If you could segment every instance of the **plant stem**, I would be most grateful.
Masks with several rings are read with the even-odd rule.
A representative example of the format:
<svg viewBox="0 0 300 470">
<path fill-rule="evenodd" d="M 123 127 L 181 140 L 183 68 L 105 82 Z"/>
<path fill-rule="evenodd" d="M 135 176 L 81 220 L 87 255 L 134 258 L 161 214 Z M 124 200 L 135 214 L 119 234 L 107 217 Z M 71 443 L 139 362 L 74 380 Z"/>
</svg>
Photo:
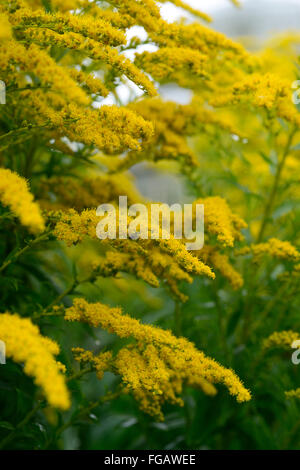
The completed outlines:
<svg viewBox="0 0 300 470">
<path fill-rule="evenodd" d="M 175 329 L 175 333 L 177 336 L 181 336 L 182 334 L 182 317 L 181 306 L 179 301 L 176 301 L 175 305 L 174 316 Z"/>
<path fill-rule="evenodd" d="M 33 129 L 41 129 L 47 127 L 49 127 L 49 123 L 42 125 L 37 125 L 25 126 L 17 129 L 13 129 L 8 132 L 4 134 L 0 135 L 0 140 L 2 140 L 6 138 L 22 132 L 30 131 Z"/>
<path fill-rule="evenodd" d="M 86 368 L 79 370 L 81 371 L 76 372 L 72 375 L 66 378 L 66 382 L 70 382 L 72 380 L 78 379 L 87 374 L 94 371 L 92 367 L 88 367 Z"/>
<path fill-rule="evenodd" d="M 31 248 L 42 241 L 48 239 L 50 232 L 46 232 L 33 240 L 26 245 L 26 246 L 19 250 L 14 254 L 10 256 L 10 254 L 0 267 L 0 273 L 4 271 L 10 264 L 14 262 L 21 256 Z"/>
<path fill-rule="evenodd" d="M 263 238 L 266 228 L 269 222 L 269 218 L 274 204 L 279 186 L 282 173 L 292 142 L 293 138 L 295 134 L 296 130 L 294 129 L 290 134 L 284 149 L 283 154 L 281 160 L 277 166 L 277 168 L 272 188 L 264 210 L 264 213 L 259 233 L 257 237 L 256 243 L 260 243 Z"/>
<path fill-rule="evenodd" d="M 53 316 L 61 316 L 65 314 L 61 312 L 50 312 L 51 308 L 61 302 L 64 298 L 65 297 L 74 291 L 76 287 L 82 283 L 88 282 L 92 280 L 95 276 L 93 272 L 89 277 L 81 281 L 77 279 L 75 279 L 69 287 L 68 287 L 51 302 L 42 312 L 34 314 L 32 317 L 34 320 L 37 319 L 44 317 Z"/>
<path fill-rule="evenodd" d="M 220 341 L 226 360 L 229 360 L 229 353 L 226 340 L 226 328 L 224 315 L 224 311 L 221 304 L 217 289 L 214 283 L 213 282 L 212 289 L 212 293 L 213 297 L 216 307 L 217 313 L 218 325 Z"/>
<path fill-rule="evenodd" d="M 19 430 L 23 428 L 31 419 L 35 414 L 44 404 L 44 402 L 38 402 L 34 408 L 32 408 L 21 422 L 18 423 L 14 430 L 9 433 L 0 443 L 0 449 L 2 449 L 8 445 L 14 438 L 17 434 Z"/>
<path fill-rule="evenodd" d="M 295 424 L 294 426 L 288 434 L 288 435 L 284 442 L 282 451 L 283 450 L 290 449 L 290 447 L 296 434 L 299 432 L 300 428 L 300 420 L 298 420 Z"/>
<path fill-rule="evenodd" d="M 123 391 L 121 389 L 114 392 L 109 392 L 105 395 L 101 397 L 96 401 L 91 403 L 85 407 L 80 410 L 67 421 L 58 428 L 53 438 L 49 440 L 44 449 L 50 448 L 49 447 L 53 441 L 58 439 L 63 432 L 74 424 L 78 418 L 82 417 L 88 414 L 95 408 L 102 404 L 119 397 Z"/>
<path fill-rule="evenodd" d="M 296 129 L 293 129 L 290 134 L 287 141 L 283 151 L 282 157 L 277 167 L 275 176 L 271 191 L 265 207 L 262 222 L 259 233 L 256 240 L 256 243 L 260 243 L 264 237 L 265 231 L 269 222 L 269 218 L 274 204 L 279 186 L 282 173 L 290 148 L 292 144 L 293 138 L 296 132 Z M 249 326 L 250 322 L 250 316 L 253 306 L 254 301 L 250 302 L 250 298 L 248 294 L 246 308 L 244 314 L 244 327 L 242 333 L 242 341 L 246 341 L 249 336 L 250 330 Z M 254 273 L 250 278 L 250 282 L 248 291 L 251 292 L 255 289 L 255 282 Z"/>
</svg>

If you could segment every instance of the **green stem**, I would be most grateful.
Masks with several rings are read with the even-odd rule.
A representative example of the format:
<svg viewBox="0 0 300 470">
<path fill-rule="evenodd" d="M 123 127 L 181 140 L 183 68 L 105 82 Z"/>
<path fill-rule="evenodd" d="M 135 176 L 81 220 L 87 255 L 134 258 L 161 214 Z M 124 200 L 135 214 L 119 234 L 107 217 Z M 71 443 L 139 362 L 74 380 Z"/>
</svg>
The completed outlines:
<svg viewBox="0 0 300 470">
<path fill-rule="evenodd" d="M 8 266 L 14 262 L 21 256 L 30 249 L 37 244 L 49 238 L 50 231 L 41 235 L 30 242 L 24 247 L 16 252 L 16 253 L 10 256 L 10 254 L 8 257 L 3 263 L 0 267 L 0 273 L 2 273 Z"/>
<path fill-rule="evenodd" d="M 216 306 L 218 323 L 220 341 L 226 360 L 229 360 L 229 353 L 226 340 L 226 327 L 224 314 L 224 310 L 223 310 L 215 283 L 212 283 L 212 292 L 214 300 Z"/>
<path fill-rule="evenodd" d="M 0 135 L 0 141 L 8 137 L 13 136 L 16 134 L 28 131 L 30 131 L 33 129 L 38 129 L 49 128 L 51 129 L 56 127 L 49 121 L 44 124 L 40 125 L 30 125 L 11 130 L 8 132 L 4 134 Z M 68 119 L 64 121 L 64 125 L 78 121 L 78 118 L 71 118 L 73 119 Z"/>
<path fill-rule="evenodd" d="M 51 302 L 47 308 L 47 312 L 48 311 L 55 305 L 59 304 L 64 298 L 65 297 L 73 291 L 78 284 L 80 283 L 74 280 L 72 284 L 67 288 Z"/>
<path fill-rule="evenodd" d="M 259 233 L 257 237 L 256 243 L 260 243 L 264 237 L 265 231 L 269 222 L 270 215 L 276 198 L 279 187 L 281 177 L 288 154 L 290 150 L 292 144 L 293 138 L 296 132 L 296 129 L 293 129 L 289 136 L 283 151 L 282 157 L 277 167 L 274 180 L 269 197 L 266 204 L 264 211 L 262 222 Z M 253 269 L 251 269 L 252 273 L 250 280 L 248 291 L 251 294 L 247 296 L 247 302 L 246 307 L 244 313 L 244 325 L 242 330 L 241 339 L 245 343 L 249 336 L 250 332 L 249 324 L 250 326 L 250 318 L 252 310 L 254 303 L 252 296 L 252 292 L 255 291 L 255 279 Z"/>
<path fill-rule="evenodd" d="M 85 407 L 81 409 L 67 421 L 57 429 L 53 438 L 49 440 L 45 447 L 47 449 L 55 439 L 56 441 L 64 431 L 73 425 L 74 425 L 77 419 L 86 415 L 90 413 L 94 409 L 100 405 L 119 397 L 123 390 L 119 390 L 114 393 L 110 392 L 105 395 L 101 397 L 96 401 L 91 403 Z"/>
<path fill-rule="evenodd" d="M 31 175 L 32 169 L 33 168 L 36 151 L 36 138 L 34 135 L 29 144 L 29 148 L 27 154 L 25 162 L 25 166 L 24 170 L 23 175 L 26 179 L 29 179 Z"/>
<path fill-rule="evenodd" d="M 70 382 L 70 381 L 78 379 L 87 374 L 93 372 L 94 369 L 92 367 L 89 367 L 82 369 L 79 371 L 66 378 L 66 382 Z"/>
<path fill-rule="evenodd" d="M 29 91 L 39 89 L 51 89 L 51 87 L 49 86 L 30 86 L 26 87 L 22 87 L 18 88 L 19 87 L 13 88 L 10 87 L 6 88 L 6 92 L 9 93 L 13 93 L 25 91 Z"/>
<path fill-rule="evenodd" d="M 17 424 L 17 425 L 14 430 L 9 433 L 0 443 L 0 449 L 2 449 L 8 445 L 15 437 L 17 434 L 31 419 L 42 406 L 44 406 L 44 402 L 38 402 L 35 407 L 30 410 L 23 420 Z"/>
<path fill-rule="evenodd" d="M 266 228 L 269 222 L 270 215 L 274 204 L 279 186 L 282 173 L 292 142 L 293 138 L 295 134 L 296 130 L 294 129 L 290 134 L 283 152 L 282 158 L 277 167 L 273 184 L 270 194 L 265 207 L 262 222 L 259 233 L 257 238 L 256 243 L 260 243 L 263 238 Z"/>
<path fill-rule="evenodd" d="M 31 316 L 32 320 L 37 320 L 41 318 L 50 317 L 55 317 L 64 316 L 64 312 L 54 312 L 56 311 L 47 312 L 48 309 L 46 309 L 39 313 L 34 314 Z"/>
<path fill-rule="evenodd" d="M 81 281 L 75 279 L 69 287 L 68 287 L 51 302 L 42 312 L 34 314 L 32 317 L 35 320 L 43 317 L 60 316 L 64 315 L 64 313 L 62 312 L 57 312 L 51 311 L 51 308 L 56 305 L 60 303 L 65 297 L 73 292 L 76 288 L 76 287 L 82 283 L 88 282 L 92 280 L 95 276 L 94 272 L 89 277 Z"/>
<path fill-rule="evenodd" d="M 16 134 L 28 131 L 30 131 L 33 129 L 38 129 L 42 128 L 49 127 L 49 123 L 42 125 L 35 125 L 25 126 L 17 129 L 13 129 L 8 132 L 4 134 L 0 135 L 0 140 L 2 140 L 8 137 L 13 136 Z"/>
<path fill-rule="evenodd" d="M 176 301 L 175 305 L 174 316 L 174 327 L 175 333 L 177 336 L 181 336 L 182 334 L 182 318 L 181 305 L 179 301 Z"/>
<path fill-rule="evenodd" d="M 284 442 L 282 450 L 290 449 L 290 447 L 296 434 L 299 432 L 300 428 L 300 420 L 298 420 L 295 424 L 294 426 L 288 434 L 288 435 Z"/>
<path fill-rule="evenodd" d="M 276 295 L 269 301 L 266 307 L 258 319 L 254 324 L 252 330 L 251 328 L 251 333 L 255 332 L 259 327 L 265 320 L 275 305 L 281 302 L 284 304 L 281 310 L 280 314 L 277 315 L 275 323 L 273 325 L 273 330 L 276 331 L 280 326 L 280 324 L 288 308 L 292 308 L 291 307 L 292 302 L 295 297 L 296 290 L 297 289 L 293 288 L 289 290 L 290 286 L 290 282 L 285 283 L 278 291 Z"/>
</svg>

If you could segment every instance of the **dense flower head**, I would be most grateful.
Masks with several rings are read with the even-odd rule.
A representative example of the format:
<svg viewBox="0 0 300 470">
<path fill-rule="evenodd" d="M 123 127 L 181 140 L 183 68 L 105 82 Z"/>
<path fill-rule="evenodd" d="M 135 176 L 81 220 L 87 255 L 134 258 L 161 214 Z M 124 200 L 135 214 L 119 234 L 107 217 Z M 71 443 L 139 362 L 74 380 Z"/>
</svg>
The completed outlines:
<svg viewBox="0 0 300 470">
<path fill-rule="evenodd" d="M 286 331 L 281 331 L 272 333 L 269 337 L 264 340 L 263 344 L 263 348 L 266 349 L 270 349 L 276 347 L 282 347 L 291 348 L 293 342 L 300 339 L 300 336 L 298 332 L 291 330 L 284 330 Z"/>
<path fill-rule="evenodd" d="M 204 204 L 205 216 L 205 221 L 206 231 L 212 235 L 216 236 L 217 240 L 224 246 L 233 246 L 235 240 L 241 240 L 243 237 L 240 230 L 247 227 L 246 222 L 238 216 L 232 212 L 226 201 L 222 197 L 217 196 L 196 200 L 194 204 Z"/>
<path fill-rule="evenodd" d="M 191 384 L 204 383 L 223 383 L 238 402 L 248 401 L 251 397 L 250 393 L 242 384 L 233 371 L 226 369 L 196 349 L 194 345 L 184 338 L 177 338 L 168 331 L 152 326 L 143 324 L 135 319 L 123 314 L 121 308 L 112 308 L 100 303 L 90 304 L 83 299 L 75 299 L 73 306 L 67 309 L 65 315 L 66 321 L 83 321 L 94 327 L 100 326 L 122 338 L 132 338 L 136 341 L 129 346 L 121 349 L 114 360 L 113 368 L 121 375 L 127 391 L 131 391 L 140 403 L 141 408 L 151 414 L 157 415 L 161 419 L 161 405 L 166 401 L 177 404 L 182 404 L 181 400 L 176 396 L 180 393 L 184 380 Z M 84 360 L 91 359 L 90 354 L 82 356 Z"/>
<path fill-rule="evenodd" d="M 270 256 L 280 260 L 289 260 L 295 262 L 300 261 L 300 253 L 290 242 L 286 241 L 282 241 L 278 239 L 274 238 L 270 238 L 267 242 L 253 245 L 250 248 L 253 253 L 255 260 L 258 260 L 265 254 L 271 255 Z"/>
<path fill-rule="evenodd" d="M 3 206 L 9 207 L 15 216 L 19 218 L 22 224 L 31 232 L 36 233 L 43 231 L 45 227 L 44 221 L 39 208 L 38 204 L 34 202 L 33 197 L 29 190 L 26 180 L 8 169 L 0 168 L 0 201 Z"/>
<path fill-rule="evenodd" d="M 206 276 L 212 280 L 216 276 L 210 267 L 188 250 L 182 240 L 175 239 L 172 234 L 168 239 L 159 238 L 155 239 L 143 239 L 135 240 L 129 238 L 125 240 L 112 237 L 98 242 L 115 250 L 115 254 L 108 252 L 106 258 L 97 260 L 93 263 L 95 272 L 103 276 L 112 275 L 122 271 L 131 273 L 142 279 L 154 287 L 158 287 L 159 283 L 158 278 L 164 279 L 173 293 L 182 300 L 186 300 L 185 296 L 181 294 L 176 283 L 184 280 L 192 282 L 191 275 Z M 68 246 L 80 243 L 87 238 L 97 239 L 96 228 L 99 218 L 94 210 L 85 210 L 80 213 L 72 209 L 67 212 L 57 213 L 54 234 L 58 240 L 66 242 Z M 147 227 L 150 232 L 151 227 Z"/>
<path fill-rule="evenodd" d="M 42 388 L 44 394 L 50 405 L 64 410 L 69 408 L 70 404 L 70 400 L 68 391 L 66 387 L 64 378 L 61 373 L 62 365 L 55 360 L 54 356 L 58 354 L 60 349 L 57 343 L 50 339 L 41 335 L 37 326 L 32 323 L 30 319 L 21 318 L 17 314 L 3 313 L 0 316 L 0 339 L 6 344 L 6 355 L 14 361 L 24 365 L 24 372 L 28 375 L 34 378 L 35 383 Z"/>
<path fill-rule="evenodd" d="M 73 355 L 78 362 L 84 363 L 88 363 L 92 364 L 96 371 L 98 379 L 102 379 L 105 371 L 108 370 L 112 361 L 112 353 L 109 351 L 95 355 L 90 351 L 85 350 L 82 348 L 78 347 L 76 348 L 72 348 Z"/>
<path fill-rule="evenodd" d="M 205 105 L 201 99 L 195 97 L 192 102 L 186 105 L 180 105 L 174 102 L 166 101 L 156 97 L 142 99 L 129 104 L 128 107 L 140 115 L 146 120 L 152 122 L 154 127 L 154 132 L 152 136 L 140 152 L 131 151 L 126 156 L 119 159 L 114 171 L 128 168 L 137 163 L 144 160 L 149 161 L 171 160 L 177 162 L 184 173 L 189 174 L 193 168 L 199 166 L 199 162 L 194 152 L 188 144 L 189 137 L 196 135 L 201 132 L 211 135 L 217 134 L 219 130 L 223 130 L 225 133 L 238 135 L 239 131 L 230 121 L 217 114 L 211 109 Z M 162 66 L 166 62 L 162 61 Z"/>
<path fill-rule="evenodd" d="M 219 251 L 214 247 L 208 245 L 198 252 L 199 258 L 203 260 L 207 264 L 212 265 L 213 268 L 221 273 L 223 277 L 227 279 L 234 290 L 240 289 L 243 285 L 244 281 L 240 273 L 235 269 L 230 260 L 228 255 Z"/>
</svg>

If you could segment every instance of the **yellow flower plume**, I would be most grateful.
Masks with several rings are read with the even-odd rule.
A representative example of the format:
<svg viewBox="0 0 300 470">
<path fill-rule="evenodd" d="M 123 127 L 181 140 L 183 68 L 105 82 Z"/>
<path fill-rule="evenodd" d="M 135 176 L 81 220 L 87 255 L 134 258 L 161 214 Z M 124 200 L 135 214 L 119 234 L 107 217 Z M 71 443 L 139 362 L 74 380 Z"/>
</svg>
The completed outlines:
<svg viewBox="0 0 300 470">
<path fill-rule="evenodd" d="M 8 206 L 11 210 L 20 220 L 20 221 L 30 232 L 35 233 L 42 232 L 45 227 L 44 222 L 38 204 L 33 201 L 33 197 L 28 188 L 28 185 L 25 179 L 8 169 L 0 168 L 0 201 L 4 206 Z"/>
<path fill-rule="evenodd" d="M 66 310 L 64 318 L 68 321 L 83 321 L 94 327 L 100 326 L 106 330 L 117 335 L 121 338 L 133 338 L 136 342 L 120 350 L 113 362 L 113 370 L 121 375 L 126 391 L 131 391 L 143 410 L 162 419 L 161 406 L 165 401 L 181 405 L 182 401 L 178 396 L 182 389 L 183 382 L 199 387 L 211 393 L 215 392 L 213 387 L 206 384 L 223 383 L 238 402 L 250 401 L 251 395 L 233 371 L 225 368 L 212 359 L 207 357 L 185 338 L 177 338 L 169 331 L 154 326 L 141 324 L 138 320 L 122 313 L 121 308 L 112 308 L 100 303 L 90 304 L 83 299 L 75 299 L 74 305 Z M 90 353 L 85 353 L 81 359 L 86 360 L 91 360 Z M 109 362 L 105 362 L 105 369 L 112 360 L 109 356 Z M 101 371 L 104 358 L 101 355 Z"/>
<path fill-rule="evenodd" d="M 16 314 L 4 313 L 0 315 L 0 339 L 5 343 L 6 349 L 6 355 L 14 361 L 24 365 L 24 372 L 28 375 L 34 378 L 35 383 L 42 388 L 44 395 L 51 406 L 64 410 L 68 409 L 70 405 L 70 400 L 68 391 L 61 371 L 63 368 L 61 364 L 55 360 L 54 355 L 59 354 L 59 347 L 54 341 L 41 335 L 37 326 L 32 323 L 30 319 L 26 318 L 21 318 Z"/>
</svg>

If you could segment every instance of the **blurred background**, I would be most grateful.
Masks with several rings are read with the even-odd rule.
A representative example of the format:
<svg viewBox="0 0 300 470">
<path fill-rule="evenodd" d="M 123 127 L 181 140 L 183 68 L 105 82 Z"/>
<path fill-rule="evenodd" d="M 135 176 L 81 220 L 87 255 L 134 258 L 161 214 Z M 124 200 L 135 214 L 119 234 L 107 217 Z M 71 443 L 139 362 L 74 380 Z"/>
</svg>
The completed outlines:
<svg viewBox="0 0 300 470">
<path fill-rule="evenodd" d="M 230 0 L 185 0 L 186 3 L 199 10 L 210 15 L 213 21 L 210 25 L 213 29 L 221 32 L 229 37 L 237 39 L 244 44 L 246 48 L 259 49 L 270 38 L 285 32 L 295 32 L 299 29 L 300 9 L 300 0 L 241 0 L 240 7 L 236 7 Z M 157 171 L 154 167 L 144 163 L 135 166 L 132 171 L 137 179 L 136 184 L 141 193 L 149 199 L 164 202 L 171 204 L 175 202 L 189 202 L 190 198 L 185 192 L 180 175 L 171 175 L 169 166 L 167 175 Z M 176 85 L 168 84 L 160 87 L 160 93 L 166 100 L 175 101 L 182 104 L 189 102 L 191 97 L 191 91 L 183 89 Z M 164 3 L 161 8 L 162 16 L 170 22 L 184 18 L 188 22 L 195 22 L 195 17 L 170 3 Z"/>
<path fill-rule="evenodd" d="M 241 0 L 239 9 L 228 0 L 185 0 L 187 4 L 212 16 L 213 20 L 212 27 L 217 30 L 231 37 L 253 35 L 257 37 L 266 38 L 268 35 L 281 32 L 288 30 L 296 30 L 299 26 L 300 4 L 300 0 Z M 181 10 L 169 4 L 162 5 L 162 12 L 165 19 L 173 21 L 183 15 L 193 20 L 192 16 L 185 13 Z"/>
</svg>

